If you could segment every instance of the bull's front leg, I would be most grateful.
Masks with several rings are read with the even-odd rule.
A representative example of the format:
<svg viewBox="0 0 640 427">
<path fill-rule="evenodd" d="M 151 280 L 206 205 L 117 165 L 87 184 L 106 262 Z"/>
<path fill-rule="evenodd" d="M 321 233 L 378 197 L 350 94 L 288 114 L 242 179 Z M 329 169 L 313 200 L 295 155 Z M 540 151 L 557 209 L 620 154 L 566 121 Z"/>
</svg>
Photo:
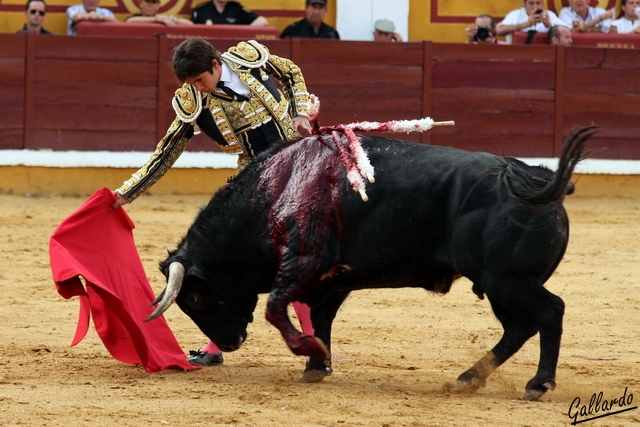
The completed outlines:
<svg viewBox="0 0 640 427">
<path fill-rule="evenodd" d="M 327 348 L 331 353 L 331 338 L 332 324 L 339 308 L 349 294 L 349 292 L 337 292 L 325 297 L 319 306 L 314 305 L 311 311 L 311 317 L 314 328 L 316 337 L 326 344 Z M 332 367 L 331 358 L 316 358 L 312 357 L 307 361 L 304 374 L 300 381 L 306 383 L 323 381 L 324 377 L 332 373 Z"/>
<path fill-rule="evenodd" d="M 320 358 L 325 359 L 330 358 L 330 352 L 324 343 L 319 339 L 313 336 L 299 332 L 293 325 L 287 313 L 287 307 L 293 300 L 288 297 L 288 291 L 280 288 L 275 288 L 270 294 L 268 301 L 266 313 L 266 319 L 280 331 L 285 341 L 290 349 L 294 354 L 308 356 L 312 358 Z"/>
</svg>

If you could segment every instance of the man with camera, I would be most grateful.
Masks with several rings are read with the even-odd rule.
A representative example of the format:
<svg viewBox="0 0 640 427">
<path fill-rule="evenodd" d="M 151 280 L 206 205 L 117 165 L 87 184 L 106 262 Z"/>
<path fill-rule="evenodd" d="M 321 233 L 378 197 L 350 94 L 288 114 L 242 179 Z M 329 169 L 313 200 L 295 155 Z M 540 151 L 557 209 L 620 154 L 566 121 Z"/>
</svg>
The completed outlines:
<svg viewBox="0 0 640 427">
<path fill-rule="evenodd" d="M 505 42 L 499 41 L 496 37 L 496 26 L 495 21 L 491 15 L 486 14 L 482 14 L 476 17 L 474 24 L 466 28 L 467 35 L 467 39 L 466 43 L 471 44 L 506 44 Z"/>
<path fill-rule="evenodd" d="M 554 12 L 542 9 L 543 5 L 543 0 L 524 0 L 524 5 L 519 8 L 508 13 L 503 20 L 497 26 L 497 36 L 506 36 L 507 43 L 511 44 L 513 33 L 517 31 L 528 32 L 532 36 L 537 32 L 548 32 L 550 28 L 556 25 L 567 26 Z"/>
</svg>

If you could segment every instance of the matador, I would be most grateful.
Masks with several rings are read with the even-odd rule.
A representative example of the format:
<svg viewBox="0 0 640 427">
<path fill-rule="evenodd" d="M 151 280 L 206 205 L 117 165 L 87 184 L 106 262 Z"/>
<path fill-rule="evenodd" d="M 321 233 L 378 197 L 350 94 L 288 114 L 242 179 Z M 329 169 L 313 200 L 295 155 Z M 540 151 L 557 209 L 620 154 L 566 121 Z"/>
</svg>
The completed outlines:
<svg viewBox="0 0 640 427">
<path fill-rule="evenodd" d="M 158 181 L 170 168 L 185 149 L 193 135 L 203 132 L 216 142 L 225 153 L 238 155 L 238 171 L 254 157 L 276 141 L 290 139 L 311 133 L 311 126 L 308 119 L 309 96 L 301 70 L 291 60 L 271 54 L 265 46 L 253 40 L 239 43 L 221 55 L 204 39 L 194 38 L 186 40 L 177 47 L 173 59 L 174 74 L 184 83 L 175 93 L 172 104 L 177 116 L 147 162 L 115 191 L 117 200 L 112 209 L 132 201 Z M 280 82 L 282 90 L 276 85 L 274 78 Z"/>
</svg>

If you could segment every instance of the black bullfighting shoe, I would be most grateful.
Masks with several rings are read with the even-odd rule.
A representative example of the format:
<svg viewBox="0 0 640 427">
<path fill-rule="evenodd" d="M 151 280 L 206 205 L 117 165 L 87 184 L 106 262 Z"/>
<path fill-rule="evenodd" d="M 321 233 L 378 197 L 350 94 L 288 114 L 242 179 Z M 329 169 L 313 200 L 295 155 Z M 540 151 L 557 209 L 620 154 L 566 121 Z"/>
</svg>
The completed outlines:
<svg viewBox="0 0 640 427">
<path fill-rule="evenodd" d="M 191 357 L 188 358 L 188 362 L 193 365 L 200 366 L 211 366 L 222 365 L 224 361 L 223 357 L 222 352 L 213 354 L 212 353 L 197 351 L 190 350 Z"/>
</svg>

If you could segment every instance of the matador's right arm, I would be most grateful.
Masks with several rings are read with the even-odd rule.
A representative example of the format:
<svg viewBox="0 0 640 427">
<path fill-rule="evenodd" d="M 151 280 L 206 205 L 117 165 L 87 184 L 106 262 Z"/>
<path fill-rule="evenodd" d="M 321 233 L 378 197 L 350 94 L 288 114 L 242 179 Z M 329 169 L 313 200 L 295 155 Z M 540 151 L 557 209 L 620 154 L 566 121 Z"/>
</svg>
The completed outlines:
<svg viewBox="0 0 640 427">
<path fill-rule="evenodd" d="M 131 202 L 153 185 L 168 171 L 185 149 L 194 134 L 195 121 L 202 110 L 202 94 L 192 86 L 186 84 L 177 90 L 172 103 L 177 116 L 170 126 L 166 134 L 158 144 L 155 151 L 146 163 L 123 184 L 116 192 L 122 195 L 127 201 Z"/>
</svg>

